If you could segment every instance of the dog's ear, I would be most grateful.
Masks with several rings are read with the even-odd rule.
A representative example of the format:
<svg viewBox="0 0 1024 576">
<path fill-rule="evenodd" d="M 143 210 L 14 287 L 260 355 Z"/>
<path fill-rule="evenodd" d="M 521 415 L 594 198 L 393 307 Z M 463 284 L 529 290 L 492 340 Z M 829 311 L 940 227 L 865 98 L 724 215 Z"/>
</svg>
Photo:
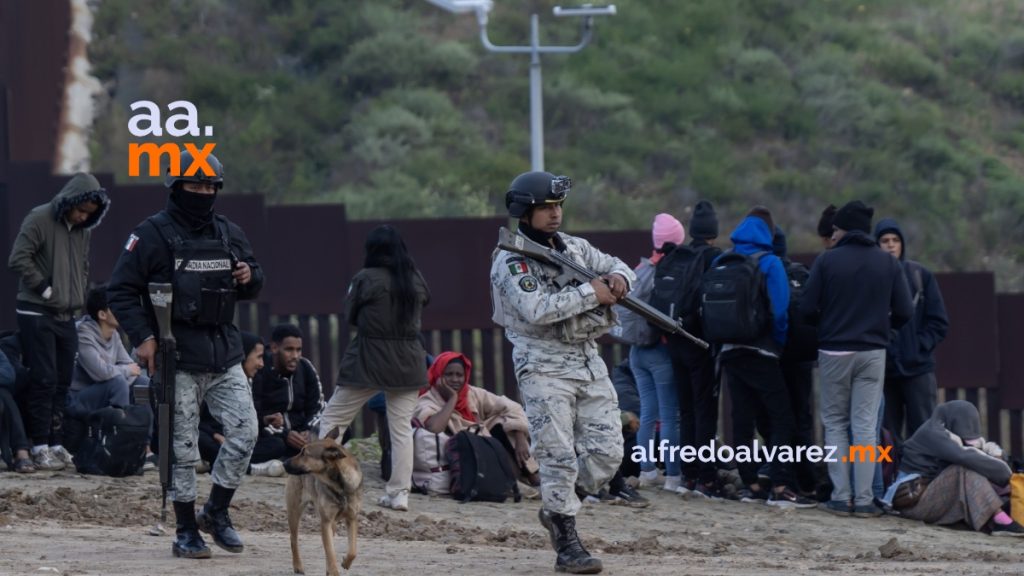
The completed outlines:
<svg viewBox="0 0 1024 576">
<path fill-rule="evenodd" d="M 325 437 L 337 441 L 340 435 L 340 428 L 336 426 L 336 427 L 332 428 L 330 432 Z"/>
<path fill-rule="evenodd" d="M 322 453 L 323 458 L 327 460 L 336 460 L 341 459 L 345 457 L 344 452 L 338 447 L 334 446 L 326 447 Z"/>
</svg>

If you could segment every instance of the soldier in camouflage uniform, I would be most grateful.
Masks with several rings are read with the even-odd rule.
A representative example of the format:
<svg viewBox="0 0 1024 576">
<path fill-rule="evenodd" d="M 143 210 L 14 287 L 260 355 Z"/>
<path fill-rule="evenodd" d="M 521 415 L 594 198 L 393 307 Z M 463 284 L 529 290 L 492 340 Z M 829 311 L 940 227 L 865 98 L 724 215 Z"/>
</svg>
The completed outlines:
<svg viewBox="0 0 1024 576">
<path fill-rule="evenodd" d="M 581 505 L 574 488 L 577 483 L 587 492 L 595 492 L 615 474 L 624 453 L 618 400 L 595 339 L 609 331 L 615 322 L 610 306 L 626 295 L 635 276 L 630 268 L 618 259 L 603 253 L 583 239 L 557 232 L 562 220 L 562 205 L 571 184 L 569 179 L 544 172 L 527 172 L 514 179 L 506 196 L 506 205 L 512 217 L 520 218 L 518 232 L 544 245 L 562 251 L 587 268 L 602 275 L 588 284 L 558 288 L 554 281 L 560 270 L 502 249 L 495 252 L 490 273 L 495 322 L 503 326 L 513 347 L 514 369 L 529 423 L 533 454 L 539 463 L 543 504 L 539 519 L 549 531 L 557 555 L 556 570 L 574 573 L 599 573 L 603 565 L 583 548 L 575 531 L 575 516 Z"/>
<path fill-rule="evenodd" d="M 177 356 L 172 444 L 174 452 L 172 496 L 178 531 L 171 551 L 177 557 L 206 558 L 212 556 L 198 530 L 212 534 L 215 544 L 230 552 L 241 552 L 244 547 L 228 516 L 228 506 L 247 469 L 257 435 L 257 420 L 250 387 L 241 366 L 244 358 L 240 331 L 232 324 L 236 299 L 255 299 L 263 285 L 263 273 L 242 230 L 212 209 L 223 180 L 222 165 L 212 154 L 205 158 L 215 174 L 207 177 L 201 169 L 193 176 L 168 176 L 166 183 L 171 192 L 166 209 L 146 219 L 132 232 L 117 263 L 108 288 L 108 302 L 136 349 L 139 361 L 153 375 L 158 331 L 148 295 L 148 282 L 173 283 L 172 330 L 177 342 Z M 205 400 L 212 414 L 223 426 L 225 439 L 212 470 L 212 491 L 199 517 L 195 516 L 196 482 L 195 466 L 199 461 L 198 428 L 201 401 Z M 181 154 L 180 168 L 184 172 L 193 162 L 190 153 Z"/>
</svg>

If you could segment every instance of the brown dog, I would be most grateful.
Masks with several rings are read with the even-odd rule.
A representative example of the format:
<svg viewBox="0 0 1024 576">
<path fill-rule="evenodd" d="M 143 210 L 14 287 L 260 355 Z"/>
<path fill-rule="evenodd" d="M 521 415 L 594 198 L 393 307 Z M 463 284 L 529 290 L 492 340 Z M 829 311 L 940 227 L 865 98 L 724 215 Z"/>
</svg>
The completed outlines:
<svg viewBox="0 0 1024 576">
<path fill-rule="evenodd" d="M 355 558 L 358 521 L 362 498 L 362 475 L 358 460 L 343 447 L 336 443 L 337 433 L 336 428 L 330 437 L 308 443 L 299 454 L 284 462 L 285 469 L 289 474 L 286 487 L 286 501 L 294 573 L 304 574 L 304 568 L 299 555 L 298 542 L 299 521 L 307 503 L 312 502 L 320 516 L 321 534 L 326 557 L 327 571 L 328 576 L 339 576 L 338 564 L 334 546 L 335 525 L 340 518 L 345 518 L 348 538 L 348 548 L 342 565 L 347 571 Z"/>
</svg>

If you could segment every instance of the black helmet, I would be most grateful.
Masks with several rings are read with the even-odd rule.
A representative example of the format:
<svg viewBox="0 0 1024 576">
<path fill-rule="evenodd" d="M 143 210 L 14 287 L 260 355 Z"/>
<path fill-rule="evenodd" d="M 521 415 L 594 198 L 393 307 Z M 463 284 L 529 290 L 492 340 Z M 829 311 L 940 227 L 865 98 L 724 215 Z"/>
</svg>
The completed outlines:
<svg viewBox="0 0 1024 576">
<path fill-rule="evenodd" d="M 530 207 L 540 204 L 559 204 L 563 202 L 571 188 L 571 179 L 566 176 L 556 176 L 548 172 L 534 171 L 520 174 L 512 182 L 506 195 L 505 202 L 510 216 L 517 218 L 522 217 Z"/>
<path fill-rule="evenodd" d="M 180 156 L 179 167 L 180 175 L 174 177 L 170 173 L 170 166 L 168 169 L 168 173 L 165 179 L 165 186 L 168 188 L 173 188 L 176 182 L 213 183 L 218 190 L 223 187 L 223 176 L 224 172 L 223 167 L 219 160 L 212 153 L 206 155 L 205 159 L 207 164 L 213 169 L 214 173 L 213 177 L 207 176 L 202 169 L 197 170 L 195 174 L 190 176 L 184 176 L 185 173 L 193 163 L 193 155 L 186 149 L 181 152 Z"/>
</svg>

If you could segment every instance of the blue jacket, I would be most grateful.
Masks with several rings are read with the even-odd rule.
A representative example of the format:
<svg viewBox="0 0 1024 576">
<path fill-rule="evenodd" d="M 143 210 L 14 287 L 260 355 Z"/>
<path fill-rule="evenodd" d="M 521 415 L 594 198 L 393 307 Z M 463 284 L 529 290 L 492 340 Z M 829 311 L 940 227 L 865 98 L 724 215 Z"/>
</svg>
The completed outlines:
<svg viewBox="0 0 1024 576">
<path fill-rule="evenodd" d="M 788 278 L 781 260 L 773 252 L 773 233 L 764 221 L 757 217 L 747 216 L 730 235 L 736 253 L 747 255 L 751 255 L 757 252 L 767 252 L 759 261 L 759 268 L 764 276 L 772 319 L 771 338 L 779 347 L 778 353 L 785 346 L 788 327 L 788 309 L 790 297 Z"/>
<path fill-rule="evenodd" d="M 887 350 L 886 374 L 890 377 L 912 377 L 933 372 L 935 368 L 934 349 L 947 336 L 949 321 L 939 287 L 932 273 L 919 263 L 906 258 L 907 244 L 901 229 L 895 220 L 886 218 L 879 221 L 875 229 L 876 243 L 883 234 L 894 233 L 900 237 L 902 245 L 900 260 L 914 304 L 914 313 L 910 320 L 897 331 L 893 331 Z"/>
</svg>

